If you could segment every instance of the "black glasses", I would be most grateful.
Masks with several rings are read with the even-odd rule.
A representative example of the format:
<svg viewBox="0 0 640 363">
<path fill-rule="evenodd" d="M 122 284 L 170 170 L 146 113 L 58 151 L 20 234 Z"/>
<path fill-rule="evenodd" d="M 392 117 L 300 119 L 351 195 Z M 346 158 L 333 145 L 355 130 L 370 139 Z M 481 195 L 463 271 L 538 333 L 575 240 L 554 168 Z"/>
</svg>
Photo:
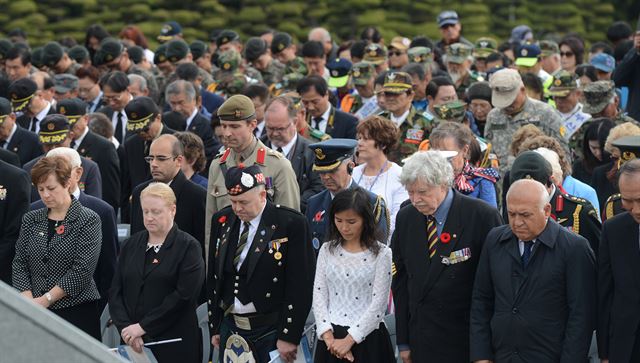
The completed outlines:
<svg viewBox="0 0 640 363">
<path fill-rule="evenodd" d="M 160 162 L 162 162 L 167 161 L 171 159 L 175 160 L 178 157 L 176 156 L 156 156 L 150 155 L 144 158 L 144 159 L 147 163 L 151 163 L 154 159 Z"/>
<path fill-rule="evenodd" d="M 403 52 L 397 51 L 389 51 L 388 54 L 389 57 L 394 56 L 400 56 L 404 54 Z"/>
<path fill-rule="evenodd" d="M 563 57 L 573 57 L 574 55 L 574 53 L 572 52 L 560 52 L 560 56 Z"/>
</svg>

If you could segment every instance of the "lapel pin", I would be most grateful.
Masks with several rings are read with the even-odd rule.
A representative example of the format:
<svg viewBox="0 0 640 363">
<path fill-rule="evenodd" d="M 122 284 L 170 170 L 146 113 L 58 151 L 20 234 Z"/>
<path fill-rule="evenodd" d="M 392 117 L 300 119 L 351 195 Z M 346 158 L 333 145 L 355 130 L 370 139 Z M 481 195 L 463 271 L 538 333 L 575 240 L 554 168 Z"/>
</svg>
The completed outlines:
<svg viewBox="0 0 640 363">
<path fill-rule="evenodd" d="M 156 258 L 154 258 L 152 262 L 152 264 L 158 264 L 159 262 L 160 261 Z"/>
<path fill-rule="evenodd" d="M 260 233 L 263 237 L 266 233 L 264 229 L 263 230 L 262 229 Z"/>
<path fill-rule="evenodd" d="M 260 251 L 260 248 L 258 247 L 257 246 L 254 252 L 257 253 L 261 252 Z"/>
<path fill-rule="evenodd" d="M 275 230 L 277 228 L 275 227 L 277 226 L 273 225 L 271 226 L 272 230 Z"/>
<path fill-rule="evenodd" d="M 455 234 L 453 234 L 453 238 L 457 238 L 457 235 Z"/>
</svg>

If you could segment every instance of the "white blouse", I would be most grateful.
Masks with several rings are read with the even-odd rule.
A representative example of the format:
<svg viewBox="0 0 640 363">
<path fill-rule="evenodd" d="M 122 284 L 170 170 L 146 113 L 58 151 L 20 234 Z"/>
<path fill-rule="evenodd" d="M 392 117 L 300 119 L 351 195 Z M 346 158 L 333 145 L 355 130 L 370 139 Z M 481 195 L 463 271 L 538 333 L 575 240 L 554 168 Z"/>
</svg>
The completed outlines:
<svg viewBox="0 0 640 363">
<path fill-rule="evenodd" d="M 354 168 L 352 176 L 359 186 L 383 198 L 389 211 L 390 219 L 389 236 L 392 236 L 395 226 L 395 219 L 402 203 L 409 198 L 407 191 L 400 182 L 400 175 L 403 169 L 398 164 L 391 162 L 391 166 L 388 170 L 382 173 L 378 176 L 369 176 L 363 175 L 366 164 L 362 164 Z"/>
<path fill-rule="evenodd" d="M 352 253 L 339 246 L 332 250 L 329 249 L 331 242 L 327 242 L 322 245 L 318 257 L 314 284 L 313 303 L 313 309 L 319 339 L 325 331 L 332 330 L 331 324 L 349 327 L 348 332 L 357 343 L 361 343 L 369 334 L 377 328 L 384 317 L 388 302 L 392 278 L 391 274 L 392 252 L 390 248 L 379 242 L 380 249 L 377 256 L 368 250 L 356 253 Z"/>
</svg>

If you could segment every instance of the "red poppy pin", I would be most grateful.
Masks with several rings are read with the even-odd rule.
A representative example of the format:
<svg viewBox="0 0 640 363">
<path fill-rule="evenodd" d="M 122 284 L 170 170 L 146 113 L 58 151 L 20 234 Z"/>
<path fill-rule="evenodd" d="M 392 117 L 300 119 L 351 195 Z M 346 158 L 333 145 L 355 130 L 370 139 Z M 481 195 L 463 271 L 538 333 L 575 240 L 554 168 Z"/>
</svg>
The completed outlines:
<svg viewBox="0 0 640 363">
<path fill-rule="evenodd" d="M 324 210 L 322 211 L 320 211 L 315 214 L 314 219 L 315 222 L 320 222 L 322 219 L 325 212 Z"/>
<path fill-rule="evenodd" d="M 440 241 L 445 244 L 450 242 L 451 238 L 450 234 L 446 232 L 445 232 L 440 235 Z"/>
<path fill-rule="evenodd" d="M 222 216 L 218 219 L 218 221 L 219 223 L 224 224 L 226 221 L 227 217 L 224 215 Z"/>
<path fill-rule="evenodd" d="M 59 235 L 63 234 L 65 230 L 65 226 L 63 225 L 61 225 L 56 228 L 56 233 Z"/>
</svg>

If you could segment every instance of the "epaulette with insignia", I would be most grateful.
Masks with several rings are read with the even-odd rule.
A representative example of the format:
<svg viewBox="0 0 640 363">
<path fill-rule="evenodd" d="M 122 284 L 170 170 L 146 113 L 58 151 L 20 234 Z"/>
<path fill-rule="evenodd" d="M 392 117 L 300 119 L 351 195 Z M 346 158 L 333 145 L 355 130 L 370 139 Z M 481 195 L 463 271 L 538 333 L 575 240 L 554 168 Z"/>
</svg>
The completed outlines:
<svg viewBox="0 0 640 363">
<path fill-rule="evenodd" d="M 603 222 L 613 217 L 617 214 L 616 205 L 617 203 L 618 205 L 621 200 L 621 195 L 620 193 L 616 193 L 608 197 L 608 198 L 605 203 L 602 219 Z"/>
<path fill-rule="evenodd" d="M 261 147 L 257 150 L 256 159 L 256 163 L 261 165 L 264 166 L 265 164 L 266 153 L 266 148 L 262 147 Z"/>
</svg>

